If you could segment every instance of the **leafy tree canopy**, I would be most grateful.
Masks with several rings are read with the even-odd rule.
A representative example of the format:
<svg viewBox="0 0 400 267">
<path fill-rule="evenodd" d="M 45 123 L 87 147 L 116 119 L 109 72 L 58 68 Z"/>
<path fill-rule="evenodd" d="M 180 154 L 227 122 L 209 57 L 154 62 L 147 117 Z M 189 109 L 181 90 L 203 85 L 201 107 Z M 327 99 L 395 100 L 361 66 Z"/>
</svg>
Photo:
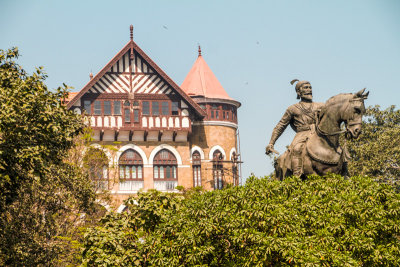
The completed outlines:
<svg viewBox="0 0 400 267">
<path fill-rule="evenodd" d="M 393 183 L 397 183 L 400 179 L 400 110 L 395 110 L 395 106 L 391 106 L 385 110 L 381 110 L 379 106 L 369 107 L 366 112 L 366 119 L 363 123 L 362 133 L 358 139 L 353 139 L 348 142 L 348 147 L 352 157 L 349 163 L 349 171 L 353 174 L 365 175 L 376 178 L 382 181 Z"/>
<path fill-rule="evenodd" d="M 66 109 L 62 102 L 67 93 L 67 86 L 60 87 L 53 92 L 48 89 L 44 82 L 47 76 L 40 67 L 31 75 L 27 74 L 25 70 L 15 62 L 19 55 L 18 49 L 14 48 L 6 51 L 0 50 L 0 215 L 0 265 L 33 266 L 40 264 L 50 264 L 57 257 L 62 245 L 61 235 L 70 228 L 72 221 L 79 219 L 79 211 L 87 210 L 95 198 L 90 182 L 86 176 L 81 173 L 79 166 L 66 161 L 76 137 L 82 132 L 84 126 L 81 117 Z"/>
<path fill-rule="evenodd" d="M 366 177 L 357 176 L 347 179 L 334 175 L 329 175 L 325 177 L 311 176 L 305 181 L 295 178 L 289 178 L 281 182 L 267 178 L 259 179 L 251 176 L 244 187 L 235 187 L 209 192 L 191 191 L 182 195 L 165 194 L 155 191 L 139 193 L 137 197 L 127 201 L 129 212 L 119 214 L 111 213 L 104 217 L 100 225 L 87 230 L 84 241 L 83 264 L 90 266 L 128 266 L 132 265 L 153 266 L 248 266 L 303 265 L 309 264 L 329 266 L 382 265 L 398 266 L 400 262 L 400 195 L 395 192 L 391 186 Z"/>
</svg>

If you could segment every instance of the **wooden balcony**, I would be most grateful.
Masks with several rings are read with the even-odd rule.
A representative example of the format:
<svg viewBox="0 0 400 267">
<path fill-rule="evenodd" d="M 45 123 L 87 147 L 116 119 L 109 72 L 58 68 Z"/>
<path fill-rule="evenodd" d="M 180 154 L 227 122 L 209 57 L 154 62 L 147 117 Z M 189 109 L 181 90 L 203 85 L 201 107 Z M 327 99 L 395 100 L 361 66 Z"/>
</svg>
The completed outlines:
<svg viewBox="0 0 400 267">
<path fill-rule="evenodd" d="M 86 122 L 93 130 L 93 141 L 131 141 L 135 142 L 152 141 L 164 141 L 187 142 L 187 137 L 191 130 L 191 126 L 192 122 L 188 116 L 143 116 L 136 122 L 123 122 L 122 116 L 86 116 Z"/>
</svg>

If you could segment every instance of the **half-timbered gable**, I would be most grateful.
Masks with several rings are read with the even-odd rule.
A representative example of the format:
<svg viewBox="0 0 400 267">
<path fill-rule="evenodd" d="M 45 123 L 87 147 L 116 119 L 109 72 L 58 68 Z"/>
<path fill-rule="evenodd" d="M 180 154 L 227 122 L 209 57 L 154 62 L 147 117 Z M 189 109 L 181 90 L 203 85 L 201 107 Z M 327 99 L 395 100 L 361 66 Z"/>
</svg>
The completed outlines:
<svg viewBox="0 0 400 267">
<path fill-rule="evenodd" d="M 94 141 L 167 141 L 186 142 L 191 129 L 192 120 L 204 117 L 205 112 L 188 96 L 138 47 L 131 39 L 126 46 L 93 78 L 89 82 L 67 105 L 78 113 L 85 113 L 88 117 L 88 122 L 94 131 Z"/>
</svg>

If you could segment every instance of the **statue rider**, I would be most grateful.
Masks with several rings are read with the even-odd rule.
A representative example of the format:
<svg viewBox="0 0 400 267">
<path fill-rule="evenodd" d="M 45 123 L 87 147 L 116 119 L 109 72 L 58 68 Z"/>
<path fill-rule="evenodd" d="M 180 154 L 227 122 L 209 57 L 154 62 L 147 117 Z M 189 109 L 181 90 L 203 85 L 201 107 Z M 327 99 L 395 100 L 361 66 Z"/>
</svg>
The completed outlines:
<svg viewBox="0 0 400 267">
<path fill-rule="evenodd" d="M 296 79 L 291 82 L 292 86 L 296 82 L 295 88 L 297 95 L 297 99 L 300 99 L 300 102 L 293 105 L 289 106 L 281 119 L 274 129 L 269 143 L 266 148 L 266 153 L 267 155 L 273 152 L 277 153 L 274 149 L 274 145 L 276 141 L 281 135 L 289 124 L 296 133 L 294 139 L 289 147 L 289 151 L 291 160 L 291 168 L 293 175 L 300 176 L 303 174 L 303 168 L 302 151 L 308 135 L 310 131 L 314 129 L 316 111 L 322 107 L 323 103 L 317 103 L 312 101 L 312 88 L 310 82 L 306 81 L 300 81 Z"/>
</svg>

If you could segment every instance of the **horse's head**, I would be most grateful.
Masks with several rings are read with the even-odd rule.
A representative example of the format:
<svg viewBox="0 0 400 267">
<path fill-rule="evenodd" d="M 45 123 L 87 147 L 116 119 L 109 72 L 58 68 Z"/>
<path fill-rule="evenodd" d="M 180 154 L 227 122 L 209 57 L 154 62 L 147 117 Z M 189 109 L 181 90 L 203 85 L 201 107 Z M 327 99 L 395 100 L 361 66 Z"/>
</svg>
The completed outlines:
<svg viewBox="0 0 400 267">
<path fill-rule="evenodd" d="M 341 94 L 331 97 L 325 104 L 321 110 L 318 116 L 318 120 L 317 124 L 322 123 L 324 130 L 321 130 L 320 125 L 317 125 L 317 130 L 325 135 L 336 135 L 342 132 L 340 129 L 340 124 L 345 123 L 347 133 L 353 138 L 357 138 L 361 132 L 362 121 L 362 117 L 365 113 L 364 101 L 368 96 L 369 92 L 364 94 L 365 89 L 364 89 L 354 94 Z"/>
<path fill-rule="evenodd" d="M 345 106 L 342 114 L 342 118 L 346 126 L 348 133 L 350 133 L 351 137 L 356 138 L 360 135 L 361 131 L 362 121 L 362 117 L 365 113 L 364 100 L 368 98 L 369 92 L 364 93 L 365 88 L 352 95 L 349 100 L 347 105 Z"/>
</svg>

